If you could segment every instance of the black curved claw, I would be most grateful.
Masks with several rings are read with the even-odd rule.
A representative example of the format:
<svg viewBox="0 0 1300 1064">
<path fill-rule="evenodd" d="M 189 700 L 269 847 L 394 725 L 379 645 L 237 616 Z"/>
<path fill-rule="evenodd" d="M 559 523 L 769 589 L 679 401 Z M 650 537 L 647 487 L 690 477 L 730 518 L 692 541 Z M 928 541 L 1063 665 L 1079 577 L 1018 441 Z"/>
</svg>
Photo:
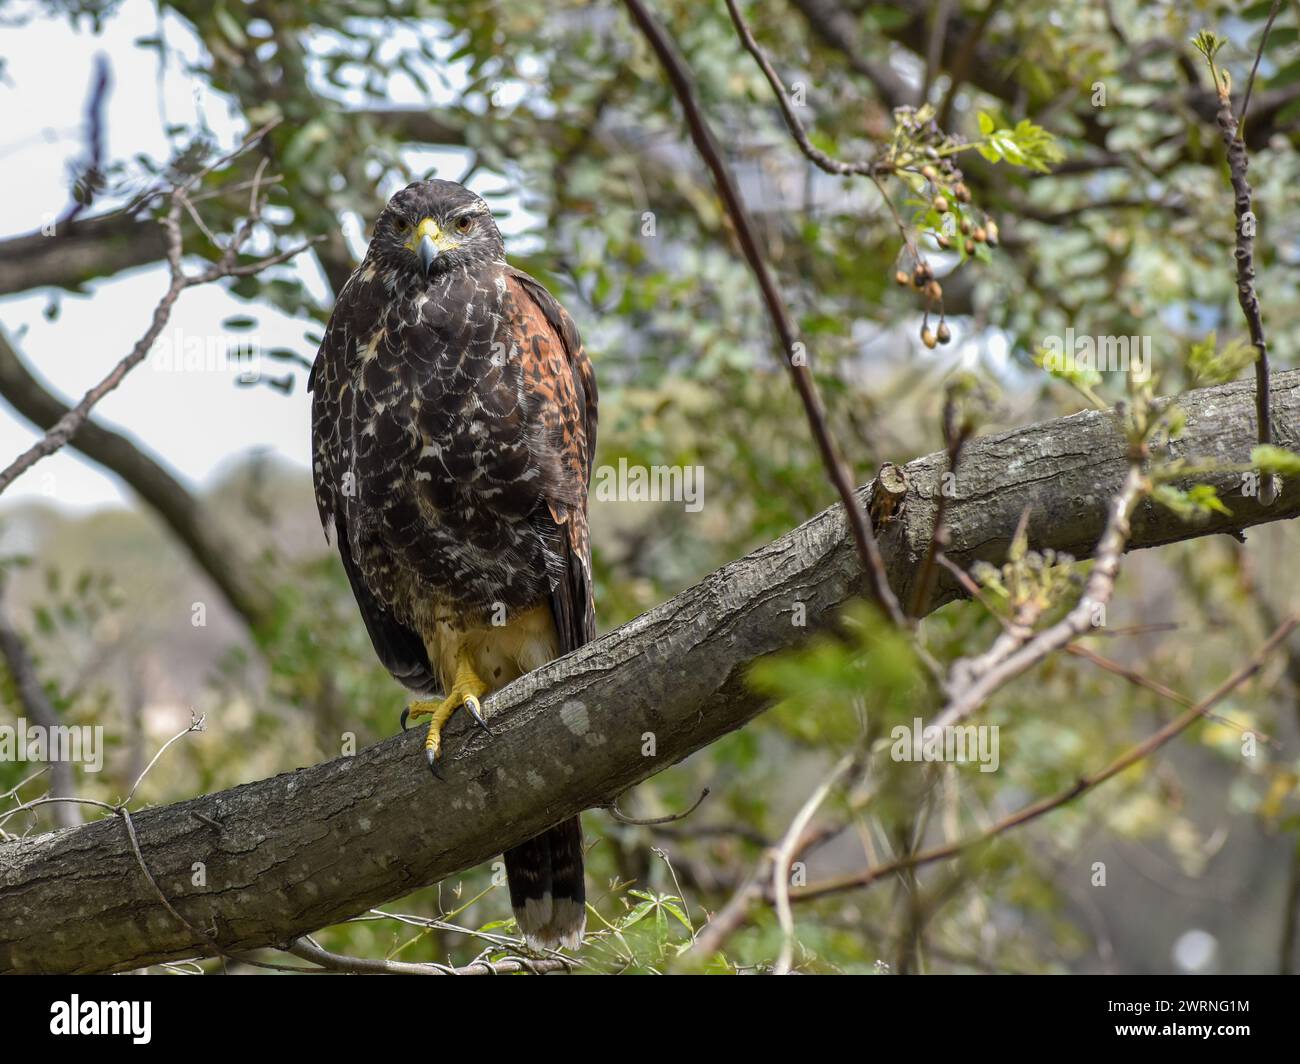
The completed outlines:
<svg viewBox="0 0 1300 1064">
<path fill-rule="evenodd" d="M 466 699 L 463 704 L 477 724 L 491 737 L 496 738 L 494 734 L 481 714 L 479 704 L 477 699 L 471 697 Z"/>
<path fill-rule="evenodd" d="M 446 781 L 441 772 L 437 752 L 434 748 L 428 747 L 425 751 L 426 761 L 430 771 L 435 778 L 441 781 Z"/>
<path fill-rule="evenodd" d="M 407 729 L 407 723 L 410 711 L 409 707 L 405 707 L 402 712 L 400 718 L 400 725 L 404 733 Z"/>
</svg>

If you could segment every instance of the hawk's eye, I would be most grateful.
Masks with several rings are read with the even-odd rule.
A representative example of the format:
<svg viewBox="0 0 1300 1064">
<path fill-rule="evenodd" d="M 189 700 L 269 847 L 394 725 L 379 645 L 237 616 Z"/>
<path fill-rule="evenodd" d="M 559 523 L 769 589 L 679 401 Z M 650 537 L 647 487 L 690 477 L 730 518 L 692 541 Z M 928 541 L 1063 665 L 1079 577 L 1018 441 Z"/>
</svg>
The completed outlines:
<svg viewBox="0 0 1300 1064">
<path fill-rule="evenodd" d="M 458 231 L 463 233 L 468 231 L 473 224 L 470 216 L 464 215 L 459 218 L 456 222 L 456 228 Z"/>
<path fill-rule="evenodd" d="M 411 223 L 404 218 L 399 217 L 394 224 L 395 229 L 399 234 L 403 234 L 407 232 L 411 229 Z"/>
</svg>

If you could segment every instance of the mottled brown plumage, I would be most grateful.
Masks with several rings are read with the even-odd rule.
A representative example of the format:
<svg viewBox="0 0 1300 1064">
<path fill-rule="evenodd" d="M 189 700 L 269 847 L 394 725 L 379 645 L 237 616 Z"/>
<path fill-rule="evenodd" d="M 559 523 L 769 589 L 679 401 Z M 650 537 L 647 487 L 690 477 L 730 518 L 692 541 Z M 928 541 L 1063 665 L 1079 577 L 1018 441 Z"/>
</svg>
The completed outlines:
<svg viewBox="0 0 1300 1064">
<path fill-rule="evenodd" d="M 595 443 L 597 398 L 594 376 L 571 318 L 539 282 L 506 264 L 503 243 L 484 201 L 458 184 L 431 180 L 411 185 L 394 196 L 377 222 L 366 257 L 341 291 L 311 374 L 314 478 L 321 521 L 338 548 L 376 653 L 394 676 L 415 693 L 463 693 L 466 667 L 489 692 L 595 636 L 586 490 Z M 506 853 L 512 900 L 522 929 L 538 944 L 573 943 L 582 936 L 583 894 L 580 826 L 575 818 Z M 440 741 L 430 733 L 431 758 Z"/>
</svg>

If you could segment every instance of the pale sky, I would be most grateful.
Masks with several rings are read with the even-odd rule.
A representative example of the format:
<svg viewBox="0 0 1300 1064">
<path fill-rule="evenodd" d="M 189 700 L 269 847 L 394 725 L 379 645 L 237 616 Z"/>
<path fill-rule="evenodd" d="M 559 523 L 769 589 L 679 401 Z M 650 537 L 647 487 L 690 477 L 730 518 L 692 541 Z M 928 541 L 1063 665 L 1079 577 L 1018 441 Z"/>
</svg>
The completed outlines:
<svg viewBox="0 0 1300 1064">
<path fill-rule="evenodd" d="M 108 159 L 124 159 L 143 151 L 162 161 L 169 156 L 165 124 L 194 121 L 200 110 L 224 145 L 234 146 L 245 131 L 222 100 L 205 91 L 181 71 L 179 58 L 201 59 L 202 49 L 178 19 L 169 19 L 162 29 L 177 58 L 160 77 L 154 53 L 134 47 L 134 39 L 159 33 L 155 8 L 144 0 L 127 0 L 99 34 L 71 29 L 66 19 L 35 17 L 28 25 L 0 30 L 5 79 L 0 84 L 0 113 L 5 116 L 0 146 L 0 238 L 30 233 L 66 210 L 69 202 L 69 164 L 83 154 L 82 121 L 96 54 L 102 51 L 110 61 L 112 82 L 105 109 Z M 306 469 L 309 440 L 308 399 L 303 376 L 290 396 L 265 386 L 238 388 L 233 371 L 167 372 L 154 359 L 142 364 L 96 408 L 95 418 L 129 433 L 194 484 L 205 483 L 225 464 L 254 449 L 269 449 Z M 0 322 L 31 368 L 60 396 L 75 402 L 123 357 L 142 334 L 167 283 L 166 267 L 154 264 L 94 284 L 86 296 L 46 289 L 0 299 Z M 0 497 L 0 509 L 36 496 L 63 508 L 81 510 L 130 498 L 114 478 L 66 449 L 39 462 Z M 223 319 L 249 315 L 251 307 L 214 284 L 185 291 L 176 306 L 163 339 L 174 347 L 187 339 L 211 344 L 220 334 Z M 256 333 L 228 333 L 233 342 L 255 335 L 263 347 L 291 347 L 310 359 L 315 352 L 302 333 L 315 327 L 258 304 Z M 0 401 L 0 467 L 7 464 L 37 438 L 34 429 Z M 464 171 L 467 159 L 459 150 L 410 152 L 411 167 L 454 178 Z M 511 211 L 502 227 L 509 251 L 522 245 L 511 240 L 529 223 L 517 200 L 494 200 Z M 395 80 L 389 106 L 419 106 L 422 101 L 413 83 Z M 325 291 L 313 258 L 301 256 L 296 267 L 314 295 Z M 488 175 L 470 183 L 480 193 L 503 187 L 501 179 Z M 281 377 L 289 367 L 267 361 L 262 372 Z M 53 322 L 43 314 L 54 297 L 62 311 Z M 458 70 L 443 66 L 438 73 L 456 83 Z M 29 9 L 13 4 L 6 15 Z"/>
</svg>

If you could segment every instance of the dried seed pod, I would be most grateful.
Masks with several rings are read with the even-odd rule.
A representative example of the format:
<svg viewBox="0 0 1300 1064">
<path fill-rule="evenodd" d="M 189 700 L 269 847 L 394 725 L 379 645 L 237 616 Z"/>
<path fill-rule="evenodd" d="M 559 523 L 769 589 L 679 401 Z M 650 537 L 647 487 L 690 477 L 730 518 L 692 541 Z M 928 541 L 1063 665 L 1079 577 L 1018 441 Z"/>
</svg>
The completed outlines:
<svg viewBox="0 0 1300 1064">
<path fill-rule="evenodd" d="M 937 343 L 937 339 L 934 332 L 927 326 L 922 329 L 921 337 L 923 344 L 928 348 L 933 349 Z"/>
<path fill-rule="evenodd" d="M 950 208 L 948 201 L 944 196 L 938 194 L 934 199 L 932 204 L 935 210 L 941 214 L 947 213 Z"/>
<path fill-rule="evenodd" d="M 997 225 L 993 219 L 990 218 L 986 220 L 986 241 L 989 246 L 997 246 L 999 237 Z"/>
<path fill-rule="evenodd" d="M 938 327 L 936 337 L 939 344 L 948 344 L 951 339 L 951 331 L 946 322 L 941 322 Z"/>
<path fill-rule="evenodd" d="M 926 284 L 924 291 L 927 297 L 932 301 L 937 302 L 942 299 L 942 288 L 938 281 L 932 280 Z"/>
<path fill-rule="evenodd" d="M 936 241 L 939 247 L 946 250 L 952 248 L 952 241 L 946 234 L 940 233 L 936 235 Z"/>
<path fill-rule="evenodd" d="M 920 173 L 927 181 L 934 182 L 937 180 L 937 173 L 933 167 L 929 165 L 921 167 Z"/>
<path fill-rule="evenodd" d="M 959 181 L 953 186 L 952 193 L 959 202 L 965 203 L 970 202 L 970 193 L 968 188 L 963 181 Z"/>
<path fill-rule="evenodd" d="M 965 242 L 964 249 L 967 256 L 972 256 L 975 252 L 975 244 L 973 240 L 968 238 Z"/>
<path fill-rule="evenodd" d="M 916 288 L 923 288 L 925 284 L 933 278 L 933 274 L 928 264 L 923 262 L 917 264 L 913 272 L 912 281 Z"/>
<path fill-rule="evenodd" d="M 982 227 L 976 227 L 971 235 L 976 243 L 985 243 L 987 239 L 987 231 Z"/>
<path fill-rule="evenodd" d="M 895 274 L 894 278 L 896 283 L 900 286 L 907 286 L 911 283 L 911 279 L 907 272 L 899 269 Z"/>
</svg>

